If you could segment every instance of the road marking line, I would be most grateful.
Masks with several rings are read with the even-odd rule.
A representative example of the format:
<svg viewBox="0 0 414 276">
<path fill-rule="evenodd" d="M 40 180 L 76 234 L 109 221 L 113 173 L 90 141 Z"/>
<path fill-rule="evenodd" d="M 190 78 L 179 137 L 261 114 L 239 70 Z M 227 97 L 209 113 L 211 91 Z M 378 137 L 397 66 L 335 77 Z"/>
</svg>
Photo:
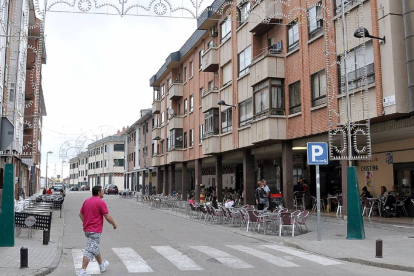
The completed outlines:
<svg viewBox="0 0 414 276">
<path fill-rule="evenodd" d="M 188 257 L 184 255 L 180 252 L 176 250 L 169 246 L 152 246 L 153 249 L 163 256 L 173 264 L 180 270 L 182 271 L 197 270 L 204 270 L 203 268 L 198 265 L 192 260 Z"/>
<path fill-rule="evenodd" d="M 299 265 L 295 264 L 284 259 L 270 254 L 265 252 L 264 252 L 254 249 L 240 245 L 227 245 L 227 247 L 229 247 L 251 255 L 259 258 L 270 263 L 280 267 L 299 267 Z"/>
<path fill-rule="evenodd" d="M 83 250 L 79 249 L 72 249 L 72 255 L 76 273 L 78 274 L 82 267 L 83 255 Z M 99 264 L 98 264 L 95 259 L 94 261 L 90 261 L 86 271 L 87 271 L 88 274 L 101 274 L 99 267 Z"/>
<path fill-rule="evenodd" d="M 272 249 L 281 252 L 285 253 L 305 259 L 325 266 L 342 264 L 340 262 L 326 258 L 319 256 L 310 254 L 305 252 L 290 248 L 282 246 L 274 245 L 261 245 L 264 247 Z"/>
<path fill-rule="evenodd" d="M 154 272 L 151 268 L 138 253 L 133 250 L 133 249 L 129 247 L 127 248 L 112 248 L 113 252 L 114 251 L 124 264 L 129 272 L 132 273 L 137 273 Z"/>
<path fill-rule="evenodd" d="M 253 268 L 253 266 L 229 254 L 220 250 L 207 246 L 190 246 L 190 248 L 192 248 L 202 252 L 211 257 L 216 259 L 217 260 L 221 263 L 229 267 L 237 269 L 252 268 Z"/>
</svg>

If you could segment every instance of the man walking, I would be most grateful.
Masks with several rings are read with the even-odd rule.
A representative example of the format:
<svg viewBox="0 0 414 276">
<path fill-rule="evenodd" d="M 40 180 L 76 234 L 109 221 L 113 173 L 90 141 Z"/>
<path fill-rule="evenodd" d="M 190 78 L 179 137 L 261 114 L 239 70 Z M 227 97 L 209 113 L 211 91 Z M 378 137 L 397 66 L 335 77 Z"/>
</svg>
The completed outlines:
<svg viewBox="0 0 414 276">
<path fill-rule="evenodd" d="M 100 271 L 104 272 L 110 263 L 107 261 L 102 261 L 100 250 L 100 239 L 103 227 L 103 216 L 116 230 L 117 226 L 113 219 L 109 214 L 106 203 L 102 200 L 104 193 L 101 186 L 94 186 L 92 189 L 92 197 L 89 198 L 84 202 L 79 215 L 83 223 L 83 228 L 85 235 L 87 238 L 87 244 L 84 253 L 82 268 L 79 273 L 79 276 L 89 276 L 86 271 L 87 266 L 92 259 L 95 258 L 99 265 Z"/>
</svg>

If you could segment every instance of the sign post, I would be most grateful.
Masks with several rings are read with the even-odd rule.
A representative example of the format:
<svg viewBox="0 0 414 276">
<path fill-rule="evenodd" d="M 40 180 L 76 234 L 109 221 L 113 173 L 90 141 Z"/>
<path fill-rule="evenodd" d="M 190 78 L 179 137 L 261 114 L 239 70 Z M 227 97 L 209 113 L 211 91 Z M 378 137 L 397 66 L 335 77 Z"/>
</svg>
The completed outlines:
<svg viewBox="0 0 414 276">
<path fill-rule="evenodd" d="M 321 212 L 320 207 L 321 203 L 320 190 L 320 180 L 319 165 L 324 165 L 328 164 L 328 148 L 327 143 L 307 143 L 307 151 L 308 165 L 316 165 L 316 182 L 317 204 L 317 237 L 318 241 L 321 241 Z"/>
</svg>

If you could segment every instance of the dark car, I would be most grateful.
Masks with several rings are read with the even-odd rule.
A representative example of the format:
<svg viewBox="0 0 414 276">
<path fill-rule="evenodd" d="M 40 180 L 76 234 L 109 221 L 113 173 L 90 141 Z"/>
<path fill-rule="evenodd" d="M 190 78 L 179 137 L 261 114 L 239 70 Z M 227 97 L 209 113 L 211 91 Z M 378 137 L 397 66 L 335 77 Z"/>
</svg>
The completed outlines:
<svg viewBox="0 0 414 276">
<path fill-rule="evenodd" d="M 82 185 L 80 189 L 82 191 L 86 191 L 90 190 L 90 187 L 85 185 Z"/>
<path fill-rule="evenodd" d="M 72 191 L 77 191 L 80 189 L 76 186 L 71 187 L 69 190 Z"/>
<path fill-rule="evenodd" d="M 116 194 L 117 196 L 118 192 L 118 187 L 116 185 L 110 184 L 109 184 L 107 188 L 106 187 L 104 192 L 109 195 L 110 194 Z"/>
</svg>

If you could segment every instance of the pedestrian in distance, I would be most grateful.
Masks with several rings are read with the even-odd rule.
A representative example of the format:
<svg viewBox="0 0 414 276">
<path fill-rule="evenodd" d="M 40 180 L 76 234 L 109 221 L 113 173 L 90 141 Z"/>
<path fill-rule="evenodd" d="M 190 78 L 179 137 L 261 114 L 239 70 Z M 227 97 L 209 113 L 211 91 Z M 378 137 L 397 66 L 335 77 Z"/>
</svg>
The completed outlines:
<svg viewBox="0 0 414 276">
<path fill-rule="evenodd" d="M 257 207 L 258 210 L 263 210 L 264 208 L 266 199 L 264 198 L 264 194 L 265 192 L 263 188 L 263 184 L 260 180 L 259 182 L 258 180 L 257 185 L 258 186 L 255 192 L 255 195 Z"/>
<path fill-rule="evenodd" d="M 270 189 L 267 185 L 267 184 L 265 179 L 262 179 L 263 188 L 265 192 L 264 197 L 266 200 L 264 208 L 265 207 L 267 207 L 268 209 L 269 205 Z"/>
<path fill-rule="evenodd" d="M 87 239 L 87 245 L 84 252 L 82 267 L 79 273 L 79 276 L 89 276 L 86 271 L 89 262 L 95 258 L 99 265 L 100 271 L 103 272 L 107 269 L 109 262 L 105 260 L 103 262 L 100 252 L 100 240 L 103 228 L 103 218 L 112 225 L 114 229 L 117 229 L 117 225 L 109 214 L 109 212 L 106 203 L 102 200 L 104 193 L 101 186 L 94 186 L 92 189 L 92 197 L 89 198 L 84 202 L 79 215 L 83 223 L 83 230 Z"/>
</svg>

